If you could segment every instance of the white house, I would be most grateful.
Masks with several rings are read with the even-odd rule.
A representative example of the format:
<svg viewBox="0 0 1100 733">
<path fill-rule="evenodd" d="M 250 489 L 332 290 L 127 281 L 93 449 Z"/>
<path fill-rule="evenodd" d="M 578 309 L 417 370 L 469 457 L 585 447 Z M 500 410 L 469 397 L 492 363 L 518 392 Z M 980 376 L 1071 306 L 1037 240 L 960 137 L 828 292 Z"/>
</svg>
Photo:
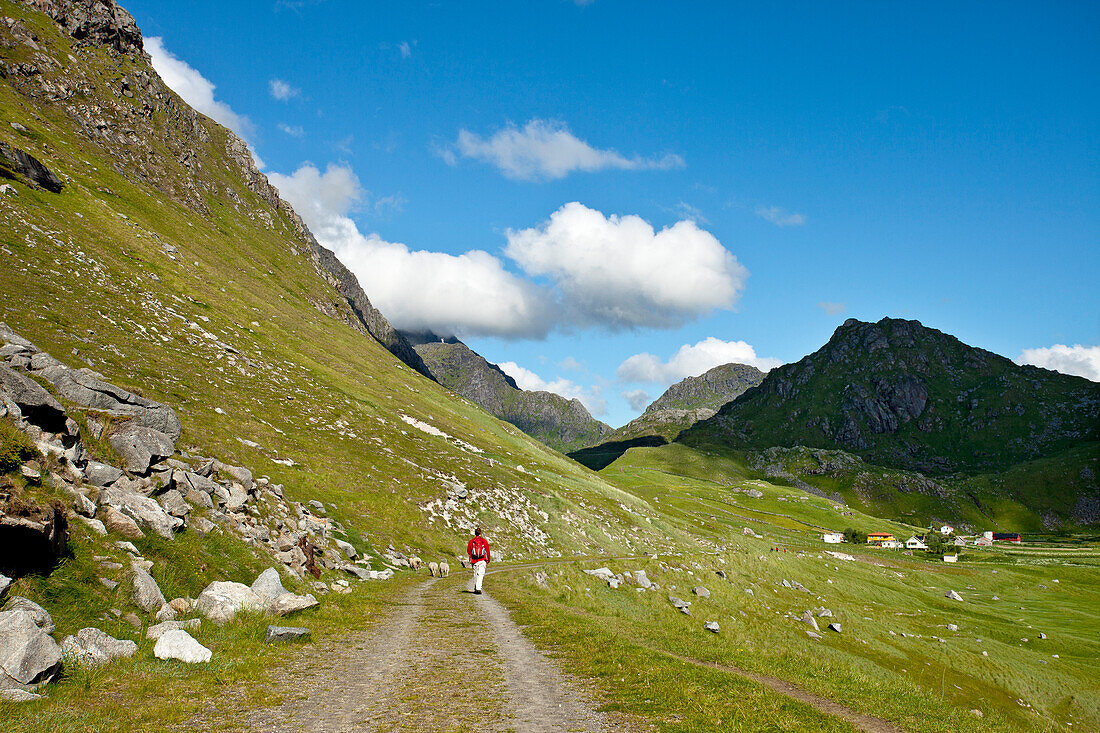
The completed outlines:
<svg viewBox="0 0 1100 733">
<path fill-rule="evenodd" d="M 974 544 L 975 546 L 984 547 L 988 547 L 992 546 L 993 541 L 991 537 L 986 537 L 983 533 L 983 536 L 976 538 Z M 989 533 L 990 535 L 993 533 Z"/>
<path fill-rule="evenodd" d="M 953 563 L 957 562 L 958 558 L 957 554 L 953 555 L 943 555 L 943 562 Z"/>
<path fill-rule="evenodd" d="M 880 547 L 888 549 L 902 549 L 905 545 L 899 541 L 895 540 L 888 540 L 880 543 Z"/>
<path fill-rule="evenodd" d="M 830 544 L 838 544 L 843 543 L 844 537 L 843 533 L 831 532 L 823 534 L 823 542 Z"/>
<path fill-rule="evenodd" d="M 925 543 L 922 538 L 914 536 L 906 540 L 906 548 L 910 550 L 923 549 L 928 549 L 928 547 Z"/>
<path fill-rule="evenodd" d="M 954 545 L 959 546 L 965 546 L 967 542 L 965 538 L 960 536 L 956 536 L 954 540 Z"/>
<path fill-rule="evenodd" d="M 940 533 L 943 535 L 948 535 L 953 533 L 955 529 L 951 526 L 946 524 L 940 528 Z"/>
</svg>

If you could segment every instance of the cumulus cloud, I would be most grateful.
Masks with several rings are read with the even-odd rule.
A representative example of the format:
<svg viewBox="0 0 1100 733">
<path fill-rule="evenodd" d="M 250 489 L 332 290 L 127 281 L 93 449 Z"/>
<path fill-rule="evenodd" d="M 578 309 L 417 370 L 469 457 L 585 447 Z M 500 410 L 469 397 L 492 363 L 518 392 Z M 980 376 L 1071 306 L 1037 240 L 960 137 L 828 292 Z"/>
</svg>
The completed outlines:
<svg viewBox="0 0 1100 733">
<path fill-rule="evenodd" d="M 291 126 L 285 123 L 278 123 L 278 129 L 288 135 L 295 137 L 302 137 L 305 135 L 305 131 L 303 127 L 299 125 L 297 126 Z"/>
<path fill-rule="evenodd" d="M 607 169 L 636 170 L 654 169 L 663 170 L 684 167 L 684 161 L 679 155 L 667 154 L 656 158 L 626 157 L 612 149 L 597 149 L 573 135 L 562 122 L 532 119 L 522 129 L 509 125 L 486 138 L 465 129 L 460 130 L 453 150 L 440 151 L 444 160 L 453 166 L 457 161 L 455 153 L 494 165 L 507 177 L 524 180 L 559 179 L 574 171 L 592 172 Z"/>
<path fill-rule="evenodd" d="M 299 96 L 301 90 L 278 78 L 274 78 L 269 81 L 269 90 L 272 97 L 277 100 L 282 101 L 286 101 Z"/>
<path fill-rule="evenodd" d="M 575 202 L 564 205 L 541 226 L 518 231 L 508 230 L 505 253 L 530 275 L 550 278 L 561 293 L 569 319 L 578 325 L 599 325 L 614 329 L 638 327 L 672 328 L 718 308 L 732 308 L 742 292 L 749 271 L 711 234 L 699 228 L 695 222 L 686 219 L 659 231 L 638 216 L 608 216 Z"/>
<path fill-rule="evenodd" d="M 693 345 L 684 344 L 673 357 L 666 362 L 662 362 L 659 357 L 645 352 L 633 355 L 621 363 L 616 372 L 617 377 L 624 382 L 640 382 L 668 385 L 690 376 L 698 376 L 712 368 L 726 363 L 739 363 L 752 365 L 763 371 L 767 371 L 782 364 L 778 359 L 757 356 L 754 347 L 744 341 L 724 341 L 711 336 Z"/>
<path fill-rule="evenodd" d="M 806 216 L 800 213 L 790 212 L 780 207 L 776 206 L 767 207 L 763 206 L 758 206 L 755 210 L 756 215 L 779 227 L 800 226 L 804 225 L 807 220 Z"/>
<path fill-rule="evenodd" d="M 580 371 L 584 369 L 584 365 L 572 356 L 566 356 L 558 365 L 561 369 L 569 371 Z"/>
<path fill-rule="evenodd" d="M 249 142 L 254 136 L 254 127 L 248 118 L 233 111 L 229 105 L 215 98 L 215 85 L 204 77 L 200 72 L 166 50 L 161 37 L 151 37 L 144 40 L 144 48 L 150 55 L 153 67 L 168 87 L 178 94 L 184 101 L 196 110 L 228 128 Z"/>
<path fill-rule="evenodd" d="M 1094 346 L 1056 344 L 1050 347 L 1025 349 L 1017 359 L 1017 363 L 1034 365 L 1064 373 L 1084 377 L 1095 382 L 1100 382 L 1100 345 Z"/>
<path fill-rule="evenodd" d="M 367 195 L 350 167 L 330 165 L 323 172 L 308 163 L 291 175 L 272 174 L 269 178 L 288 202 L 297 210 L 321 244 L 330 249 L 354 273 L 370 299 L 398 329 L 429 330 L 444 335 L 522 337 L 543 337 L 553 324 L 553 301 L 543 289 L 508 272 L 499 259 L 479 249 L 456 255 L 412 249 L 401 243 L 388 242 L 374 233 L 364 235 L 347 213 Z"/>
<path fill-rule="evenodd" d="M 569 399 L 578 399 L 588 410 L 592 414 L 597 416 L 605 414 L 607 405 L 606 400 L 602 395 L 602 389 L 598 384 L 586 388 L 570 380 L 560 377 L 552 381 L 545 380 L 532 371 L 520 366 L 514 362 L 505 362 L 498 365 L 504 372 L 513 378 L 521 389 L 531 391 L 548 391 Z"/>
<path fill-rule="evenodd" d="M 649 394 L 643 389 L 636 389 L 634 390 L 624 391 L 620 394 L 625 399 L 632 410 L 640 412 L 646 408 L 651 402 Z"/>
<path fill-rule="evenodd" d="M 847 309 L 846 303 L 840 302 L 820 301 L 815 306 L 824 311 L 827 315 L 834 316 L 844 313 Z"/>
</svg>

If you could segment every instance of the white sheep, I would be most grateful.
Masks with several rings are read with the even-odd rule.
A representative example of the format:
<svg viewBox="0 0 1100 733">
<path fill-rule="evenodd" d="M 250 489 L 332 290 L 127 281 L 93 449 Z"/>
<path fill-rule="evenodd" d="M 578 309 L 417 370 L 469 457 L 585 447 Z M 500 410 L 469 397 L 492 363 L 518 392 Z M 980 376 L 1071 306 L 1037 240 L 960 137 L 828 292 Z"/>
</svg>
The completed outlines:
<svg viewBox="0 0 1100 733">
<path fill-rule="evenodd" d="M 409 556 L 408 561 L 409 565 L 412 570 L 419 570 L 423 566 L 423 562 L 420 557 L 414 556 Z"/>
<path fill-rule="evenodd" d="M 439 562 L 438 567 L 440 577 L 449 577 L 449 564 L 446 562 Z"/>
<path fill-rule="evenodd" d="M 435 577 L 439 574 L 440 570 L 439 565 L 435 562 L 429 562 L 428 567 L 431 576 Z"/>
</svg>

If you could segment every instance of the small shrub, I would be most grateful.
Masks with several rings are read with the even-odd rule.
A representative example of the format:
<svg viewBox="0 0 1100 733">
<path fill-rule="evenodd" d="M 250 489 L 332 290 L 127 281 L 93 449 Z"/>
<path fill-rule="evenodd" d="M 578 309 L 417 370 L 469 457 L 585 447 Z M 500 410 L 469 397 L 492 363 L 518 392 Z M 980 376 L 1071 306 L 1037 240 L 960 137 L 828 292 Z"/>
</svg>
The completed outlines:
<svg viewBox="0 0 1100 733">
<path fill-rule="evenodd" d="M 0 473 L 9 473 L 15 470 L 24 462 L 33 458 L 37 455 L 37 450 L 27 436 L 6 421 L 0 421 Z"/>
</svg>

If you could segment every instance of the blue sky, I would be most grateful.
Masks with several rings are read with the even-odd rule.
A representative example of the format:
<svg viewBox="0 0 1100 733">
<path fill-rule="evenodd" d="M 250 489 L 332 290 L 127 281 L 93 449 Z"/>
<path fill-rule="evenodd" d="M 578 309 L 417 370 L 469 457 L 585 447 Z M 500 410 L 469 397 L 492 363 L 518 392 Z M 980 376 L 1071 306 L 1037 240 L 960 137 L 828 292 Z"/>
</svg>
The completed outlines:
<svg viewBox="0 0 1100 733">
<path fill-rule="evenodd" d="M 611 425 L 622 425 L 671 381 L 726 360 L 752 361 L 765 368 L 816 350 L 845 318 L 911 317 L 1000 354 L 1100 379 L 1100 174 L 1100 7 L 1087 3 L 677 3 L 548 0 L 517 3 L 172 2 L 128 2 L 168 83 L 201 110 L 230 125 L 251 143 L 269 175 L 317 233 L 360 275 L 369 296 L 397 324 L 455 329 L 473 348 L 533 386 L 547 385 L 583 400 Z"/>
</svg>

